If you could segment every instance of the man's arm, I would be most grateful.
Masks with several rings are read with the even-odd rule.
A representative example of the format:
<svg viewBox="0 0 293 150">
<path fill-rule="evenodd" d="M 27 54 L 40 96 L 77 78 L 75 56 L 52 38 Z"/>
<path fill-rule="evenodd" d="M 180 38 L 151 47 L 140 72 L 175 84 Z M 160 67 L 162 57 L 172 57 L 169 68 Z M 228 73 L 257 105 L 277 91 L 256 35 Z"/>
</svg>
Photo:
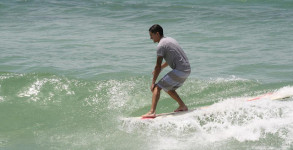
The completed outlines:
<svg viewBox="0 0 293 150">
<path fill-rule="evenodd" d="M 161 69 L 163 69 L 168 66 L 167 62 L 166 62 L 162 64 Z"/>
<path fill-rule="evenodd" d="M 157 59 L 156 65 L 154 70 L 152 83 L 151 90 L 152 91 L 153 91 L 156 80 L 160 73 L 162 68 L 161 64 L 162 64 L 163 57 L 162 56 L 158 56 Z"/>
<path fill-rule="evenodd" d="M 168 66 L 167 62 L 164 62 L 161 66 L 161 70 L 167 67 Z M 154 71 L 151 73 L 154 74 Z"/>
</svg>

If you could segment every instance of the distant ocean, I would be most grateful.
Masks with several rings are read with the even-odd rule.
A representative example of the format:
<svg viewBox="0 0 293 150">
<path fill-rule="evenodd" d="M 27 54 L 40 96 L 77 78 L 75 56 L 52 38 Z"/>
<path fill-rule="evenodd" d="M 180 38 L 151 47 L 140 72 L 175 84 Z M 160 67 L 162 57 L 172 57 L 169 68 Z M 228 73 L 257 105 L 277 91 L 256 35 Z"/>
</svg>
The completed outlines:
<svg viewBox="0 0 293 150">
<path fill-rule="evenodd" d="M 293 97 L 280 101 L 275 101 L 264 98 L 254 101 L 245 100 L 270 92 L 293 93 L 293 0 L 183 0 L 179 1 L 131 0 L 116 0 L 112 1 L 100 0 L 0 0 L 0 150 L 113 150 L 117 149 L 134 150 L 165 150 L 169 149 L 202 150 L 248 150 L 252 149 L 261 150 L 274 149 L 293 150 Z M 190 77 L 178 91 L 184 101 L 191 110 L 204 106 L 208 107 L 177 117 L 153 120 L 137 120 L 130 118 L 142 115 L 150 109 L 151 101 L 151 93 L 149 89 L 156 58 L 156 45 L 149 38 L 148 28 L 154 24 L 160 24 L 164 29 L 165 35 L 176 39 L 185 51 L 191 64 L 192 70 Z M 172 112 L 177 106 L 176 102 L 163 92 L 157 108 L 157 113 Z M 171 69 L 165 69 L 160 76 L 161 77 Z"/>
</svg>

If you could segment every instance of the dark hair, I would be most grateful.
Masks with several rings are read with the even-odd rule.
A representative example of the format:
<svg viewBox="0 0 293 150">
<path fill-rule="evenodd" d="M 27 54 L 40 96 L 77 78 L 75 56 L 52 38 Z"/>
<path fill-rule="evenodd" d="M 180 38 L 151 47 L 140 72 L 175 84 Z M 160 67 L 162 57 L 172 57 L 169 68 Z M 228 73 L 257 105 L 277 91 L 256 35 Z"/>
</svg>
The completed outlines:
<svg viewBox="0 0 293 150">
<path fill-rule="evenodd" d="M 163 28 L 158 24 L 155 24 L 149 28 L 149 32 L 154 33 L 160 32 L 159 33 L 162 38 L 164 36 L 163 32 Z"/>
</svg>

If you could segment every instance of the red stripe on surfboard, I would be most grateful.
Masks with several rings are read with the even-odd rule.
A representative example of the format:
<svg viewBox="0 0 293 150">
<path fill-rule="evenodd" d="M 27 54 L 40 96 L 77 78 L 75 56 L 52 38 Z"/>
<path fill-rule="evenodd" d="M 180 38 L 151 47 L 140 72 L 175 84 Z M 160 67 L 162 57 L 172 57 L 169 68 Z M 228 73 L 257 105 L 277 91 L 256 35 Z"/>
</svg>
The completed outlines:
<svg viewBox="0 0 293 150">
<path fill-rule="evenodd" d="M 155 119 L 155 117 L 153 118 L 141 117 L 141 120 L 146 120 L 151 119 Z"/>
<path fill-rule="evenodd" d="M 265 97 L 273 94 L 274 93 L 266 93 L 266 94 L 259 96 L 248 100 L 246 101 L 251 101 L 258 100 Z"/>
</svg>

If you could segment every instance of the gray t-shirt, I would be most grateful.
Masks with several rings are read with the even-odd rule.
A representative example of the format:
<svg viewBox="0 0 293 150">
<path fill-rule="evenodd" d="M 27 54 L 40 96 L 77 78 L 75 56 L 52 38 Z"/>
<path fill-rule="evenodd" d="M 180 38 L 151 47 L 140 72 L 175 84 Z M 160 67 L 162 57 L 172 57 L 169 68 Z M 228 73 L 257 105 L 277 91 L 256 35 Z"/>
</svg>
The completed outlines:
<svg viewBox="0 0 293 150">
<path fill-rule="evenodd" d="M 187 57 L 182 48 L 181 48 L 176 40 L 170 37 L 163 37 L 160 41 L 157 47 L 157 56 L 162 56 L 171 68 L 174 69 L 181 71 L 189 71 L 191 70 L 189 62 Z"/>
</svg>

